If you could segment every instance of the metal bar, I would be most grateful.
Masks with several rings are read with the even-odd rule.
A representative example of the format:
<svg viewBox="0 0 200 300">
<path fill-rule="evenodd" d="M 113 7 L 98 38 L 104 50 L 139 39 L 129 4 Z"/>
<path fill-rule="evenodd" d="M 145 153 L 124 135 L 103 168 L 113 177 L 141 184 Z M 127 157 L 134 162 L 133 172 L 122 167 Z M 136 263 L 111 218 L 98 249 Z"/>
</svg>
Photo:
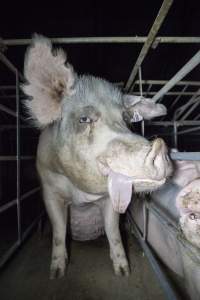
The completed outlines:
<svg viewBox="0 0 200 300">
<path fill-rule="evenodd" d="M 185 120 L 193 111 L 200 103 L 199 99 L 200 100 L 199 96 L 196 100 L 198 101 L 196 102 L 191 106 L 189 110 L 187 110 L 187 112 L 182 116 L 180 120 Z"/>
<path fill-rule="evenodd" d="M 190 160 L 199 161 L 200 159 L 200 152 L 171 152 L 170 155 L 171 159 L 174 160 Z"/>
<path fill-rule="evenodd" d="M 141 65 L 147 54 L 151 46 L 155 39 L 156 35 L 162 24 L 173 2 L 173 0 L 164 0 L 156 18 L 151 29 L 149 33 L 146 41 L 143 46 L 135 64 L 133 68 L 126 84 L 125 89 L 127 91 L 129 91 L 133 83 L 138 71 L 138 69 Z"/>
<path fill-rule="evenodd" d="M 150 121 L 147 123 L 149 127 L 149 125 L 156 126 L 166 126 L 166 127 L 170 126 L 174 126 L 174 121 Z M 193 121 L 191 120 L 179 121 L 180 120 L 176 121 L 178 127 L 179 126 L 200 126 L 200 121 Z"/>
<path fill-rule="evenodd" d="M 25 81 L 24 77 L 17 69 L 7 58 L 5 55 L 0 52 L 0 59 L 15 75 L 17 71 L 18 73 L 18 77 L 19 75 L 20 80 Z"/>
<path fill-rule="evenodd" d="M 200 114 L 199 113 L 196 117 L 195 116 L 193 120 L 198 120 L 200 118 Z"/>
<path fill-rule="evenodd" d="M 51 38 L 51 42 L 58 44 L 73 44 L 104 43 L 144 43 L 147 41 L 148 37 L 144 36 L 139 36 L 131 37 L 133 36 L 121 37 L 118 36 L 114 37 L 70 37 L 64 38 L 66 37 L 58 38 Z M 200 43 L 200 37 L 178 37 L 170 36 L 157 36 L 154 40 L 154 41 L 162 44 L 163 43 L 179 43 L 183 44 L 188 43 Z M 3 40 L 4 45 L 11 46 L 28 45 L 31 43 L 31 39 L 7 39 Z"/>
<path fill-rule="evenodd" d="M 177 147 L 178 144 L 177 130 L 177 124 L 175 120 L 174 123 L 174 146 L 177 150 L 178 146 Z"/>
<path fill-rule="evenodd" d="M 161 96 L 160 98 L 164 96 L 187 96 L 200 95 L 200 91 L 198 94 L 195 92 L 185 92 L 179 91 L 181 92 L 168 92 Z M 153 91 L 155 92 L 151 91 L 153 92 L 148 92 L 149 95 L 155 95 L 159 92 Z M 140 92 L 133 92 L 134 95 L 140 95 Z M 148 91 L 144 91 L 145 94 Z"/>
<path fill-rule="evenodd" d="M 0 104 L 0 111 L 6 112 L 8 114 L 12 116 L 17 117 L 17 116 L 16 112 L 8 108 L 2 104 Z M 28 121 L 26 119 L 20 116 L 20 119 L 25 122 Z"/>
<path fill-rule="evenodd" d="M 9 259 L 15 252 L 18 248 L 19 247 L 19 243 L 20 242 L 16 241 L 3 256 L 0 261 L 0 268 L 2 268 Z"/>
<path fill-rule="evenodd" d="M 0 99 L 4 100 L 5 99 L 14 99 L 17 97 L 14 95 L 2 95 L 1 94 Z M 25 99 L 24 95 L 20 95 L 20 98 L 24 97 Z"/>
<path fill-rule="evenodd" d="M 5 211 L 11 207 L 17 204 L 17 199 L 12 199 L 14 200 L 10 201 L 7 203 L 1 206 L 0 207 L 0 213 L 4 212 Z M 41 188 L 39 187 L 37 187 L 25 193 L 21 196 L 20 201 L 21 202 L 26 199 L 30 196 L 39 191 L 40 191 Z"/>
<path fill-rule="evenodd" d="M 148 97 L 148 95 L 152 87 L 152 83 L 151 85 L 150 83 L 145 93 L 145 97 Z"/>
<path fill-rule="evenodd" d="M 0 207 L 0 213 L 1 213 L 5 211 L 11 207 L 17 204 L 17 200 L 15 199 L 1 206 Z"/>
<path fill-rule="evenodd" d="M 156 85 L 164 85 L 169 81 L 165 80 L 142 80 L 142 84 L 144 84 L 151 85 L 149 84 Z M 180 81 L 175 84 L 177 85 L 182 85 L 186 86 L 184 85 L 195 86 L 200 86 L 200 81 Z M 137 85 L 139 85 L 139 80 L 136 80 L 135 83 Z"/>
<path fill-rule="evenodd" d="M 17 156 L 0 156 L 0 161 L 16 161 L 17 160 Z M 35 158 L 35 156 L 21 156 L 21 160 L 34 160 Z"/>
<path fill-rule="evenodd" d="M 19 93 L 19 79 L 17 69 L 16 72 L 16 138 L 17 142 L 16 147 L 16 151 L 17 161 L 16 159 L 17 164 L 16 183 L 17 195 L 16 199 L 17 203 L 17 215 L 18 235 L 18 239 L 20 243 L 21 241 L 22 236 L 21 223 L 21 209 L 20 198 L 21 194 L 20 190 L 21 176 L 20 167 L 21 163 L 20 158 L 21 155 L 20 150 L 20 112 Z"/>
<path fill-rule="evenodd" d="M 179 136 L 181 134 L 189 133 L 200 130 L 200 127 L 196 127 L 194 128 L 193 128 L 185 130 L 178 132 Z"/>
<path fill-rule="evenodd" d="M 185 85 L 181 92 L 181 94 L 180 94 L 175 98 L 173 102 L 170 106 L 169 108 L 168 106 L 168 113 L 170 108 L 171 110 L 179 100 L 181 97 L 183 92 L 184 93 L 188 87 L 188 85 Z"/>
<path fill-rule="evenodd" d="M 13 85 L 8 85 L 4 86 L 0 86 L 0 90 L 15 90 L 15 86 Z"/>
<path fill-rule="evenodd" d="M 198 51 L 180 70 L 176 73 L 177 74 L 170 79 L 166 84 L 152 99 L 152 100 L 156 102 L 159 98 L 168 92 L 171 88 L 175 86 L 177 82 L 181 80 L 183 78 L 191 71 L 200 63 L 200 51 Z"/>
<path fill-rule="evenodd" d="M 159 262 L 156 258 L 152 251 L 148 245 L 146 241 L 144 241 L 141 233 L 137 225 L 130 214 L 129 213 L 130 222 L 134 230 L 132 233 L 135 231 L 137 235 L 138 239 L 139 242 L 151 266 L 156 275 L 159 282 L 165 294 L 167 300 L 176 300 L 180 299 L 180 298 L 175 290 L 172 285 L 169 279 L 163 270 Z"/>
<path fill-rule="evenodd" d="M 16 129 L 16 125 L 1 125 L 0 127 L 0 131 L 3 130 L 9 130 Z M 20 128 L 23 129 L 33 129 L 31 130 L 37 131 L 37 130 L 34 126 L 30 125 L 20 125 Z"/>
<path fill-rule="evenodd" d="M 39 187 L 37 187 L 27 192 L 22 195 L 20 200 L 22 201 L 34 194 L 40 191 L 41 188 Z"/>
<path fill-rule="evenodd" d="M 197 100 L 198 102 L 198 97 L 200 90 L 199 88 L 194 95 L 189 99 L 187 103 L 181 106 L 175 110 L 173 117 L 174 119 L 178 119 L 181 115 L 188 107 L 194 103 L 196 103 Z"/>
</svg>

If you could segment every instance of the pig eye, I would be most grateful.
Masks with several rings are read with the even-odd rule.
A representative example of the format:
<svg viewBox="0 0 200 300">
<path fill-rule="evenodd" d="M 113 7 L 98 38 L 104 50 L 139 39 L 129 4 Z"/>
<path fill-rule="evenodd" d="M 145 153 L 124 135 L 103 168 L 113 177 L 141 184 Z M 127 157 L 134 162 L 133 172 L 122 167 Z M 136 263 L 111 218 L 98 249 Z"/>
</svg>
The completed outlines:
<svg viewBox="0 0 200 300">
<path fill-rule="evenodd" d="M 91 119 L 88 117 L 80 117 L 79 122 L 80 123 L 92 123 L 92 119 Z"/>
</svg>

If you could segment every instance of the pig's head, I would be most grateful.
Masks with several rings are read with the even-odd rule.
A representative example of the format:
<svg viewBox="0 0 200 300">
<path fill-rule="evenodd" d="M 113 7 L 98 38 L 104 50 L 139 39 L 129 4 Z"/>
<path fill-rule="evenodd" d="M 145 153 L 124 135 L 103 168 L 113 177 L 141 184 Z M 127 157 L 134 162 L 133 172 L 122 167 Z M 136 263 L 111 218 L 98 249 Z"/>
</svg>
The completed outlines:
<svg viewBox="0 0 200 300">
<path fill-rule="evenodd" d="M 123 116 L 132 116 L 134 121 L 136 116 L 147 119 L 165 114 L 166 110 L 163 105 L 157 104 L 139 97 L 123 95 L 117 87 L 104 80 L 90 76 L 77 76 L 70 65 L 66 61 L 66 56 L 63 50 L 52 50 L 52 46 L 49 40 L 40 36 L 36 36 L 26 53 L 24 74 L 29 84 L 23 86 L 24 92 L 32 98 L 25 102 L 29 112 L 36 125 L 42 129 L 48 127 L 52 129 L 52 143 L 55 148 L 55 159 L 59 165 L 59 169 L 79 188 L 88 193 L 104 193 L 109 190 L 111 197 L 117 193 L 123 196 L 130 190 L 129 197 L 133 186 L 135 191 L 151 191 L 161 186 L 172 171 L 172 166 L 167 154 L 167 149 L 163 140 L 157 139 L 151 143 L 146 139 L 129 131 Z"/>
</svg>

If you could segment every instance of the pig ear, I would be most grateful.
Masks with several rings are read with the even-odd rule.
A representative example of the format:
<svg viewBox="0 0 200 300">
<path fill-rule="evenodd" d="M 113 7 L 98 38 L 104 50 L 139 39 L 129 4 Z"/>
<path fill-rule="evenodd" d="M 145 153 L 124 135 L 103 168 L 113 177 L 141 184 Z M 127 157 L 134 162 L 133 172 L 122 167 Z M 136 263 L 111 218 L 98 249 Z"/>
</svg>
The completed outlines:
<svg viewBox="0 0 200 300">
<path fill-rule="evenodd" d="M 139 96 L 128 95 L 124 95 L 123 101 L 124 105 L 129 112 L 133 115 L 132 122 L 135 122 L 143 120 L 141 119 L 149 120 L 154 118 L 160 116 L 166 115 L 167 111 L 165 106 L 161 104 L 156 103 L 150 99 Z"/>
<path fill-rule="evenodd" d="M 22 86 L 22 88 L 25 94 L 31 97 L 31 100 L 26 100 L 25 105 L 31 117 L 34 121 L 36 126 L 42 128 L 53 122 L 61 117 L 61 103 L 64 96 L 70 96 L 73 92 L 73 86 L 75 78 L 75 75 L 72 68 L 69 64 L 66 64 L 66 54 L 62 49 L 52 50 L 52 45 L 49 39 L 38 35 L 34 35 L 32 42 L 25 55 L 24 74 L 28 83 Z"/>
<path fill-rule="evenodd" d="M 141 101 L 141 96 L 137 96 L 125 94 L 124 96 L 123 94 L 123 104 L 125 108 L 129 108 L 133 106 L 139 102 Z"/>
</svg>

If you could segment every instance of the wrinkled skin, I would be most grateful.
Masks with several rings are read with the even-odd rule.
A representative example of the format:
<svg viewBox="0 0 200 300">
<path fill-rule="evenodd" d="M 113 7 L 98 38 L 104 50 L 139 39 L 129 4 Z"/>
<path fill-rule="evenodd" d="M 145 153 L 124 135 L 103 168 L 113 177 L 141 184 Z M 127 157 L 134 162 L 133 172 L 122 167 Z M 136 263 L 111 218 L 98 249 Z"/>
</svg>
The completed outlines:
<svg viewBox="0 0 200 300">
<path fill-rule="evenodd" d="M 167 148 L 162 139 L 156 139 L 152 144 L 144 138 L 130 132 L 122 116 L 129 115 L 134 111 L 134 106 L 137 102 L 136 114 L 141 118 L 145 118 L 139 110 L 140 104 L 144 106 L 145 100 L 135 96 L 130 96 L 129 101 L 125 105 L 125 97 L 116 87 L 104 80 L 90 76 L 77 76 L 70 65 L 65 64 L 66 57 L 62 50 L 52 53 L 51 45 L 48 39 L 40 36 L 36 36 L 26 54 L 24 71 L 28 84 L 23 86 L 24 93 L 32 97 L 25 104 L 36 126 L 43 130 L 40 137 L 37 155 L 37 167 L 41 180 L 45 205 L 52 225 L 53 235 L 51 270 L 51 278 L 63 276 L 65 271 L 65 263 L 67 256 L 65 244 L 66 228 L 68 221 L 67 213 L 69 205 L 80 206 L 95 204 L 99 208 L 103 217 L 104 227 L 110 246 L 110 254 L 116 275 L 129 274 L 129 267 L 122 243 L 119 228 L 119 213 L 125 211 L 129 203 L 133 186 L 134 191 L 139 192 L 155 190 L 162 185 L 171 174 L 172 166 L 167 154 Z M 149 99 L 145 109 L 154 116 L 166 114 L 166 109 L 161 105 L 152 102 L 149 109 Z M 82 211 L 84 220 L 84 208 Z"/>
</svg>

